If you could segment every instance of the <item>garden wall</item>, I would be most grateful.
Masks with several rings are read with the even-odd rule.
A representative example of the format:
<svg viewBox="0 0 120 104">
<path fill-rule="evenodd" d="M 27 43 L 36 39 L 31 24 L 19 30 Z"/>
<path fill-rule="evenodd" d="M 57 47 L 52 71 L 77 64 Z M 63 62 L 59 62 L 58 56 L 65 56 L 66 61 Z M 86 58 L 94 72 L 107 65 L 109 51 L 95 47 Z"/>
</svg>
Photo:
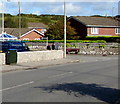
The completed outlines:
<svg viewBox="0 0 120 104">
<path fill-rule="evenodd" d="M 36 51 L 22 52 L 17 52 L 17 61 L 18 65 L 20 63 L 30 62 L 34 62 L 46 60 L 58 59 L 63 58 L 63 51 L 61 50 L 52 50 L 48 51 Z M 5 53 L 0 53 L 0 65 L 5 64 Z"/>
</svg>

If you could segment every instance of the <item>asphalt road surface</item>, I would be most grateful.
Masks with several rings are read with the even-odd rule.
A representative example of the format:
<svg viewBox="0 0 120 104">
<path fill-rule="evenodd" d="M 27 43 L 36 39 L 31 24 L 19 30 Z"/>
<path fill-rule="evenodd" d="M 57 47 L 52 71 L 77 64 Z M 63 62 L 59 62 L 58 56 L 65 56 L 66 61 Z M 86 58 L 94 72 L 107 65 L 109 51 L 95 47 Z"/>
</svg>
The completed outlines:
<svg viewBox="0 0 120 104">
<path fill-rule="evenodd" d="M 43 67 L 30 70 L 26 70 L 11 72 L 3 73 L 2 78 L 2 90 L 0 90 L 2 93 L 2 98 L 3 102 L 103 102 L 113 104 L 120 104 L 118 95 L 120 91 L 118 88 L 118 78 L 119 80 L 118 73 L 118 57 L 116 56 L 90 56 L 72 55 L 68 55 L 67 58 L 79 59 L 80 61 L 81 62 L 67 64 Z"/>
</svg>

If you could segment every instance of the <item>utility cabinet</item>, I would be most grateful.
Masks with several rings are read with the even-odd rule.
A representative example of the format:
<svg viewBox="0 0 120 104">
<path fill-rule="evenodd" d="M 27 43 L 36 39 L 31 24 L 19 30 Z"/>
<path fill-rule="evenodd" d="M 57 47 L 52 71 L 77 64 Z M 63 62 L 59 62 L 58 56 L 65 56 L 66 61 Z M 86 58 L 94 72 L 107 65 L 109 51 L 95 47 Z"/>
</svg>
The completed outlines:
<svg viewBox="0 0 120 104">
<path fill-rule="evenodd" d="M 8 65 L 12 64 L 16 64 L 17 62 L 17 51 L 15 50 L 8 50 L 6 53 L 6 64 Z"/>
</svg>

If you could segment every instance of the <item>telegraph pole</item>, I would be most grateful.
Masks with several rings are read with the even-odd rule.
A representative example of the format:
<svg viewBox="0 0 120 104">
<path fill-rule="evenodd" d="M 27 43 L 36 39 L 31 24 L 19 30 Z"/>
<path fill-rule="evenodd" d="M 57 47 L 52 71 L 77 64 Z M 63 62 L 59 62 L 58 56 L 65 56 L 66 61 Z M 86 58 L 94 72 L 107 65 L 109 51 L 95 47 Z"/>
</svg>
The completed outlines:
<svg viewBox="0 0 120 104">
<path fill-rule="evenodd" d="M 4 33 L 5 32 L 4 29 L 4 0 L 2 0 L 2 31 L 0 32 Z M 9 2 L 10 2 L 10 0 L 6 0 Z"/>
<path fill-rule="evenodd" d="M 19 38 L 20 40 L 21 32 L 21 13 L 20 4 L 20 0 L 18 0 L 18 4 L 19 12 Z"/>
<path fill-rule="evenodd" d="M 64 58 L 66 58 L 66 5 L 65 0 L 64 1 Z"/>
<path fill-rule="evenodd" d="M 4 33 L 4 1 L 2 0 L 2 33 Z"/>
</svg>

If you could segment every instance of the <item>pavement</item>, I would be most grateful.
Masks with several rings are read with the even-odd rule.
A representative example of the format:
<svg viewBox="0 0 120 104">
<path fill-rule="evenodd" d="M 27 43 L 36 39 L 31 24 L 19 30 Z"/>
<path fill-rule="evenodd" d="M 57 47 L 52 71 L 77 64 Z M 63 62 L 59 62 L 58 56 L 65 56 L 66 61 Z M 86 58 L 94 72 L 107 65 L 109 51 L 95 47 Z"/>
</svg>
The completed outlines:
<svg viewBox="0 0 120 104">
<path fill-rule="evenodd" d="M 80 55 L 76 55 L 72 54 L 74 55 L 67 55 L 67 57 L 62 59 L 51 60 L 47 60 L 36 62 L 30 62 L 17 64 L 5 65 L 0 66 L 0 70 L 1 68 L 0 72 L 7 72 L 21 70 L 28 70 L 37 68 L 41 67 L 45 67 L 49 66 L 58 65 L 70 63 L 74 63 L 78 62 L 82 63 L 80 62 L 86 62 L 99 61 L 104 60 L 102 61 L 109 60 L 113 59 L 119 56 L 101 56 L 103 57 L 99 56 L 92 56 L 86 55 L 88 56 Z"/>
<path fill-rule="evenodd" d="M 57 65 L 69 63 L 79 62 L 81 60 L 73 59 L 68 59 L 70 58 L 66 59 L 68 58 L 65 58 L 61 59 L 51 60 L 47 60 L 36 62 L 30 62 L 18 64 L 4 65 L 0 66 L 2 70 L 0 70 L 0 72 L 7 72 L 21 70 L 28 70 L 40 67 L 44 67 L 49 66 Z"/>
</svg>

